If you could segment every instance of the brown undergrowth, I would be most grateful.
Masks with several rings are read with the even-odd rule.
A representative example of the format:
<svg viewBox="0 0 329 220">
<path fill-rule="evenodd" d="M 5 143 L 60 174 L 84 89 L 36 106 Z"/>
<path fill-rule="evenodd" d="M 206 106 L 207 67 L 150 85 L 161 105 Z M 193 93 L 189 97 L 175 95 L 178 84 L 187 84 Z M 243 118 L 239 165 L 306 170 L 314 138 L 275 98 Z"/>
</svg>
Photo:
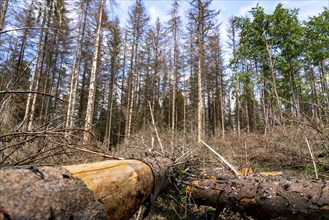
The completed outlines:
<svg viewBox="0 0 329 220">
<path fill-rule="evenodd" d="M 232 132 L 228 131 L 224 138 L 220 135 L 214 135 L 203 140 L 232 164 L 238 168 L 249 166 L 253 166 L 254 172 L 263 172 L 278 171 L 282 172 L 285 177 L 289 177 L 306 179 L 315 178 L 315 174 L 314 169 L 306 140 L 307 139 L 315 157 L 320 179 L 329 180 L 327 173 L 329 169 L 329 142 L 326 134 L 319 133 L 314 130 L 307 127 L 293 126 L 287 126 L 283 127 L 275 127 L 268 131 L 266 135 L 259 133 L 247 133 L 242 131 L 239 138 Z M 115 154 L 125 157 L 142 157 L 146 154 L 163 155 L 176 159 L 181 158 L 189 163 L 182 166 L 178 166 L 179 173 L 175 177 L 183 179 L 190 175 L 194 175 L 198 178 L 211 178 L 211 173 L 231 173 L 221 163 L 216 155 L 202 145 L 198 145 L 195 135 L 181 133 L 176 135 L 173 141 L 171 132 L 161 131 L 159 134 L 163 150 L 161 148 L 154 131 L 150 128 L 133 136 L 129 143 L 123 144 L 117 147 L 114 151 Z M 163 194 L 153 208 L 151 214 L 147 219 L 207 219 L 214 214 L 213 208 L 201 206 L 196 206 L 192 200 L 185 194 L 185 188 L 184 184 L 178 183 L 174 188 Z M 219 219 L 253 219 L 246 216 L 227 210 L 223 210 Z"/>
<path fill-rule="evenodd" d="M 179 180 L 161 196 L 153 207 L 148 219 L 206 219 L 206 216 L 212 215 L 214 210 L 208 207 L 197 207 L 186 194 L 183 179 L 188 175 L 199 175 L 198 178 L 205 178 L 202 173 L 213 172 L 230 172 L 221 163 L 216 155 L 204 146 L 197 143 L 195 132 L 188 133 L 178 132 L 173 135 L 170 130 L 159 130 L 157 135 L 153 127 L 135 133 L 129 140 L 109 150 L 100 143 L 84 143 L 80 137 L 83 131 L 78 129 L 69 132 L 63 129 L 44 126 L 33 132 L 13 132 L 0 135 L 0 166 L 19 166 L 35 164 L 40 165 L 59 165 L 85 163 L 110 159 L 114 157 L 133 158 L 142 158 L 148 155 L 171 157 L 175 161 L 177 172 L 175 178 Z M 314 178 L 314 169 L 306 140 L 307 139 L 314 154 L 320 178 L 328 180 L 329 160 L 329 145 L 328 134 L 318 132 L 307 127 L 295 126 L 287 126 L 283 127 L 275 127 L 268 131 L 266 135 L 262 133 L 247 133 L 242 131 L 239 139 L 233 131 L 227 131 L 224 138 L 221 134 L 209 136 L 203 140 L 232 164 L 239 169 L 240 167 L 253 166 L 255 172 L 268 171 L 281 171 L 286 177 L 309 178 Z M 247 218 L 227 210 L 221 213 L 222 219 L 236 219 Z"/>
<path fill-rule="evenodd" d="M 315 160 L 320 170 L 326 170 L 329 166 L 329 141 L 326 136 L 306 127 L 288 126 L 283 127 L 274 127 L 265 135 L 261 133 L 247 133 L 242 131 L 239 138 L 232 131 L 227 131 L 224 137 L 217 135 L 205 138 L 204 141 L 231 163 L 238 168 L 248 166 L 253 166 L 255 171 L 281 171 L 289 175 L 303 175 L 312 163 L 306 140 L 306 137 L 315 156 Z M 114 156 L 119 156 L 128 158 L 141 157 L 151 154 L 158 156 L 160 155 L 170 157 L 177 160 L 189 159 L 199 166 L 199 168 L 213 168 L 222 166 L 217 156 L 210 151 L 203 145 L 198 145 L 195 135 L 191 134 L 177 133 L 173 140 L 171 132 L 162 130 L 159 133 L 160 144 L 156 135 L 152 128 L 134 134 L 129 142 L 118 146 L 113 151 Z"/>
</svg>

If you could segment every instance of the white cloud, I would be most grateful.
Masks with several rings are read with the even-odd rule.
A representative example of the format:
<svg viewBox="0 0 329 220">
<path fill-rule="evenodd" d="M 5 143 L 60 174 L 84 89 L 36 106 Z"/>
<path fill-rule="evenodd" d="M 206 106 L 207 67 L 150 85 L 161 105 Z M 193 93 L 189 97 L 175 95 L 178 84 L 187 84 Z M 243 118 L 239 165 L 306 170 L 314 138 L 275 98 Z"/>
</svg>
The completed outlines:
<svg viewBox="0 0 329 220">
<path fill-rule="evenodd" d="M 150 2 L 146 2 L 146 7 L 147 5 L 149 9 L 148 8 L 148 12 L 150 16 L 150 20 L 151 24 L 154 24 L 156 21 L 158 17 L 162 23 L 166 22 L 168 21 L 170 17 L 167 12 L 170 8 L 168 4 L 167 5 L 163 5 L 163 2 L 157 3 L 155 6 L 154 1 L 150 1 Z M 148 4 L 149 3 L 153 4 L 149 6 L 148 5 Z"/>
<path fill-rule="evenodd" d="M 154 23 L 155 23 L 155 22 L 158 17 L 160 18 L 160 13 L 156 7 L 155 6 L 151 6 L 149 10 L 150 18 L 151 22 Z"/>
</svg>

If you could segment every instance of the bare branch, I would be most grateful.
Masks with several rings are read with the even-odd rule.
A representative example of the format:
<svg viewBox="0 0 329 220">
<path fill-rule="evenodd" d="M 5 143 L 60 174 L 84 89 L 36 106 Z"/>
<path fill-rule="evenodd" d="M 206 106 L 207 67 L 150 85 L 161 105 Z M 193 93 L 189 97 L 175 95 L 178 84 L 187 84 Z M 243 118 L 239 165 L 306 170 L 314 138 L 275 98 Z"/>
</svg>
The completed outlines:
<svg viewBox="0 0 329 220">
<path fill-rule="evenodd" d="M 28 29 L 49 29 L 56 30 L 60 32 L 62 32 L 60 29 L 47 27 L 24 27 L 20 28 L 11 29 L 0 31 L 0 35 L 8 32 L 18 31 Z"/>
<path fill-rule="evenodd" d="M 22 93 L 32 93 L 41 95 L 46 96 L 52 97 L 66 103 L 67 101 L 64 100 L 51 94 L 35 91 L 31 91 L 17 90 L 11 91 L 13 90 L 11 90 L 7 91 L 0 91 L 0 95 L 5 94 L 10 94 L 15 93 L 13 94 Z"/>
</svg>

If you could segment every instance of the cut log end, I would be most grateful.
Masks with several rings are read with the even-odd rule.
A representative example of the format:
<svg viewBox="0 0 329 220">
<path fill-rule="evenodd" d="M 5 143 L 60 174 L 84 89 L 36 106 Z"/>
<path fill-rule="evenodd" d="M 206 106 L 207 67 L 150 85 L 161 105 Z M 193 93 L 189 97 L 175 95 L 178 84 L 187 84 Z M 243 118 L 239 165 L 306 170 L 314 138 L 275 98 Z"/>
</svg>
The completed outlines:
<svg viewBox="0 0 329 220">
<path fill-rule="evenodd" d="M 60 167 L 44 167 L 38 168 L 32 167 L 29 169 L 4 169 L 0 171 L 0 219 L 60 219 L 103 219 L 107 217 L 103 206 L 81 180 L 72 176 L 68 171 Z"/>
</svg>

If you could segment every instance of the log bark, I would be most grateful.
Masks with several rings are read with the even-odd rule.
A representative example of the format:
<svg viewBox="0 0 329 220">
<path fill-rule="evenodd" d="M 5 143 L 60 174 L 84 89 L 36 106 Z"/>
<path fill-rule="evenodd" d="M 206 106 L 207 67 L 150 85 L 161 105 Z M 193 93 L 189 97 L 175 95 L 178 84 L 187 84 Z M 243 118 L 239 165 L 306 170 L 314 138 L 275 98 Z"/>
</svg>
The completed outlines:
<svg viewBox="0 0 329 220">
<path fill-rule="evenodd" d="M 212 179 L 194 180 L 192 186 L 187 187 L 187 193 L 192 197 L 196 204 L 212 206 L 216 208 L 218 212 L 225 207 L 229 208 L 233 211 L 235 211 L 260 219 L 272 219 L 276 218 L 291 219 L 329 219 L 329 182 L 312 180 L 306 181 L 286 179 L 282 177 L 277 177 L 273 178 L 257 176 L 251 177 L 239 177 L 223 176 L 218 179 Z"/>
<path fill-rule="evenodd" d="M 28 168 L 8 168 L 0 170 L 0 220 L 5 219 L 119 219 L 129 219 L 148 198 L 156 196 L 158 192 L 166 181 L 162 181 L 167 174 L 169 167 L 173 164 L 170 160 L 163 158 L 148 158 L 144 161 L 136 160 L 115 160 L 86 164 L 65 166 L 63 167 L 36 167 L 32 166 Z M 160 187 L 154 185 L 159 183 Z"/>
</svg>

